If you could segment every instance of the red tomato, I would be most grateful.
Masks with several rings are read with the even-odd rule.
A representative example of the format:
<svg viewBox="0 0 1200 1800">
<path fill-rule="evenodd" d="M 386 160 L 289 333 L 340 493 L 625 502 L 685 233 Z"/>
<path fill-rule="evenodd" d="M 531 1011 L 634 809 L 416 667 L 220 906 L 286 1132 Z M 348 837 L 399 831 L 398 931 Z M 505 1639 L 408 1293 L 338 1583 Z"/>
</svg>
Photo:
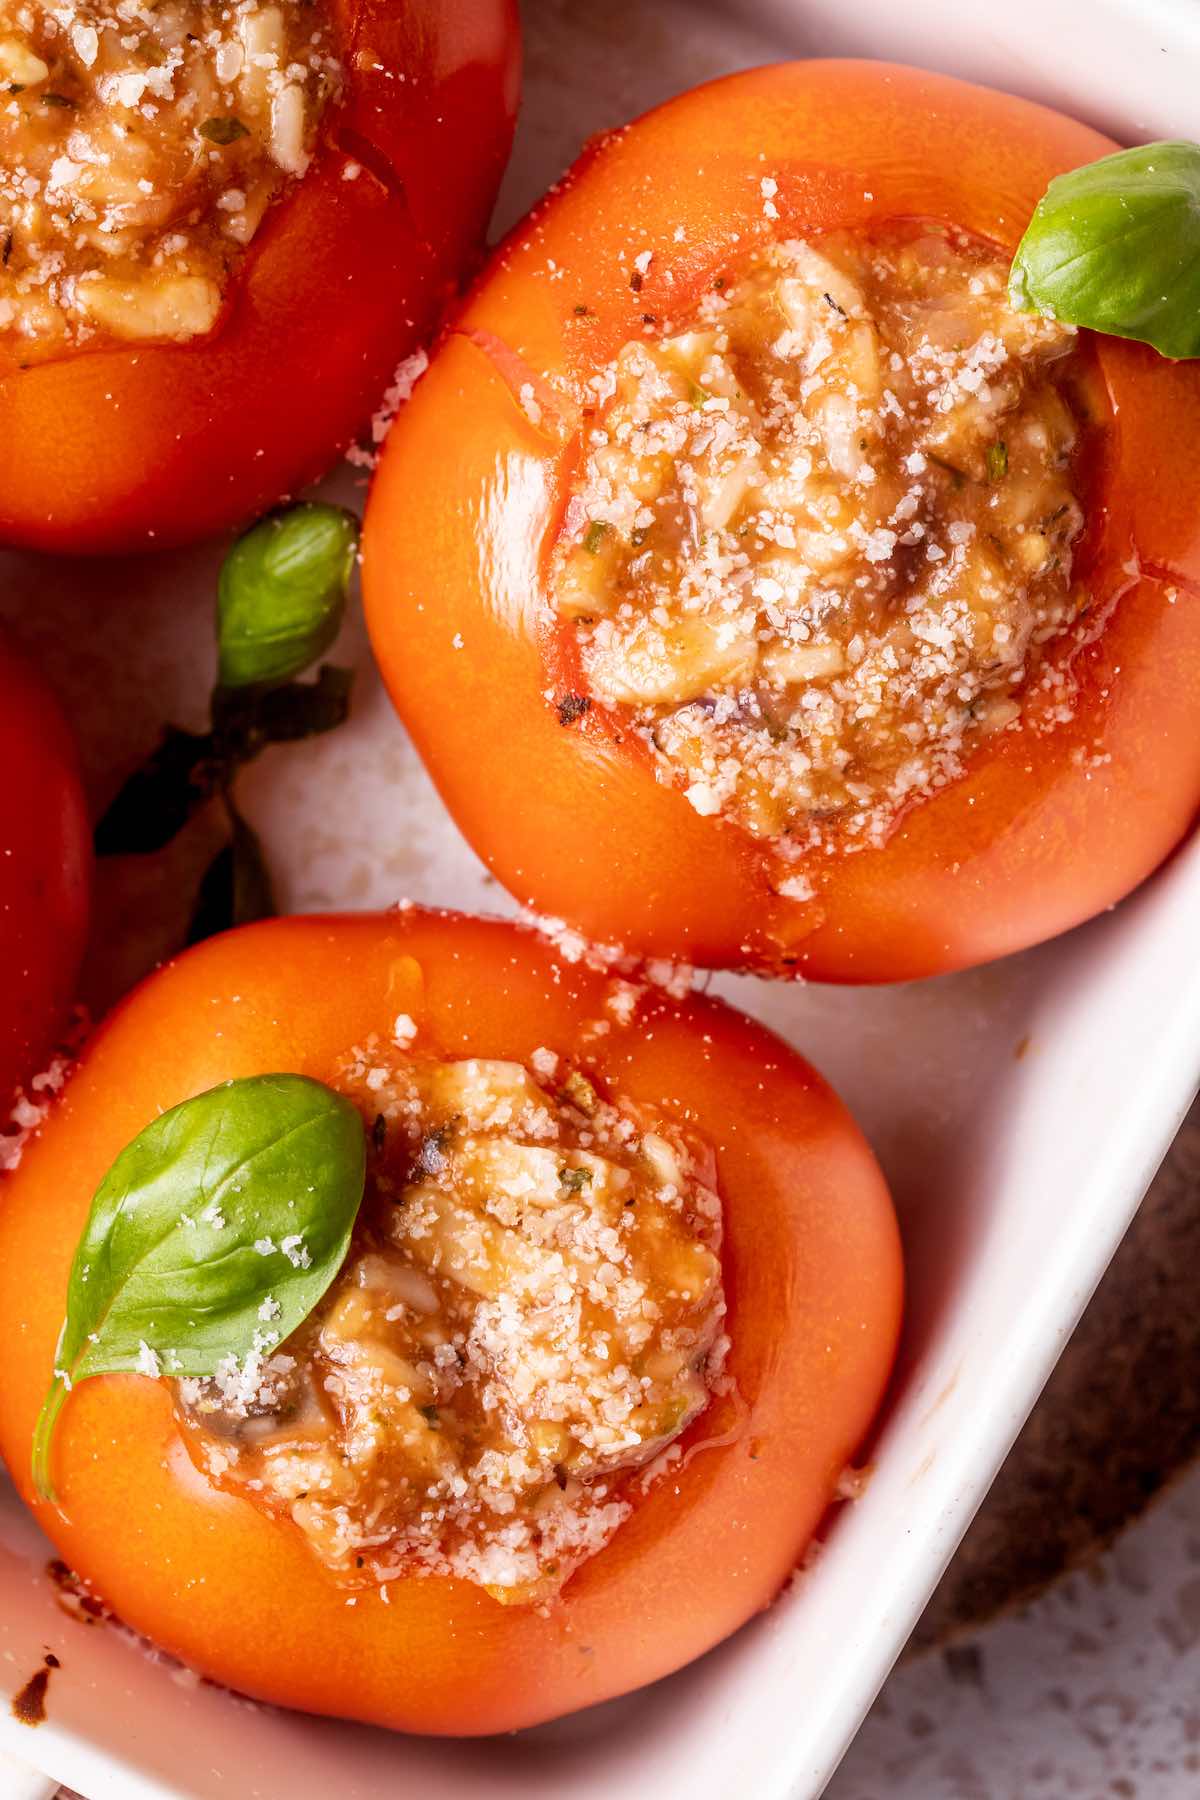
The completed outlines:
<svg viewBox="0 0 1200 1800">
<path fill-rule="evenodd" d="M 0 1121 L 6 1115 L 15 1089 L 43 1068 L 71 1002 L 86 940 L 91 852 L 90 830 L 73 740 L 52 694 L 6 636 L 0 633 L 0 911 Z"/>
<path fill-rule="evenodd" d="M 715 1148 L 725 1217 L 724 1274 L 737 1401 L 714 1401 L 680 1441 L 695 1450 L 642 1495 L 612 1541 L 573 1575 L 549 1611 L 499 1604 L 478 1587 L 444 1576 L 410 1576 L 359 1594 L 354 1608 L 293 1527 L 210 1485 L 188 1457 L 163 1386 L 126 1374 L 81 1382 L 63 1410 L 54 1456 L 61 1507 L 37 1506 L 38 1518 L 66 1557 L 126 1622 L 212 1677 L 264 1700 L 431 1733 L 479 1734 L 528 1725 L 642 1685 L 694 1658 L 770 1601 L 793 1568 L 874 1414 L 892 1362 L 902 1295 L 896 1223 L 878 1167 L 841 1103 L 806 1063 L 764 1029 L 713 1000 L 647 994 L 631 1023 L 580 1044 L 582 1029 L 601 1015 L 608 978 L 561 962 L 544 942 L 514 925 L 411 910 L 405 913 L 275 921 L 211 940 L 148 980 L 96 1036 L 39 1141 L 28 1147 L 0 1208 L 0 1326 L 7 1358 L 0 1398 L 0 1449 L 27 1500 L 31 1434 L 53 1364 L 70 1263 L 95 1187 L 120 1149 L 162 1110 L 227 1078 L 287 1069 L 328 1081 L 344 1052 L 407 1011 L 427 1054 L 528 1059 L 539 1045 L 580 1055 L 610 1089 L 688 1122 Z"/>
<path fill-rule="evenodd" d="M 1166 362 L 1142 346 L 1084 334 L 1083 354 L 1108 416 L 1098 427 L 1087 532 L 1075 564 L 1100 622 L 1086 645 L 1062 639 L 1076 691 L 1069 721 L 1041 733 L 1025 722 L 978 744 L 961 778 L 910 808 L 882 847 L 816 853 L 784 870 L 770 847 L 724 819 L 697 816 L 680 791 L 656 781 L 648 751 L 616 710 L 594 702 L 583 717 L 560 720 L 556 701 L 581 681 L 573 634 L 540 598 L 579 448 L 585 384 L 639 329 L 644 310 L 677 328 L 728 264 L 763 242 L 919 215 L 966 229 L 1011 253 L 1050 177 L 1116 148 L 1096 132 L 1035 105 L 938 76 L 876 63 L 815 62 L 755 70 L 689 93 L 594 147 L 498 253 L 391 435 L 370 498 L 363 551 L 368 624 L 389 690 L 453 815 L 475 849 L 521 901 L 642 953 L 846 982 L 903 979 L 976 963 L 1048 938 L 1116 902 L 1155 868 L 1187 831 L 1200 801 L 1200 462 L 1200 367 Z M 782 898 L 774 883 L 798 871 L 810 880 L 812 898 Z M 774 220 L 764 216 L 763 170 L 778 182 Z M 630 286 L 634 256 L 652 256 L 640 289 Z"/>
<path fill-rule="evenodd" d="M 250 519 L 321 474 L 378 405 L 396 364 L 426 340 L 485 227 L 511 141 L 519 78 L 516 0 L 433 0 L 417 7 L 392 0 L 331 0 L 345 85 L 342 101 L 327 114 L 313 165 L 272 210 L 232 281 L 226 309 L 211 335 L 189 343 L 117 346 L 14 370 L 0 365 L 0 541 L 60 551 L 111 551 L 188 542 Z M 351 162 L 362 170 L 354 181 L 343 177 Z"/>
</svg>

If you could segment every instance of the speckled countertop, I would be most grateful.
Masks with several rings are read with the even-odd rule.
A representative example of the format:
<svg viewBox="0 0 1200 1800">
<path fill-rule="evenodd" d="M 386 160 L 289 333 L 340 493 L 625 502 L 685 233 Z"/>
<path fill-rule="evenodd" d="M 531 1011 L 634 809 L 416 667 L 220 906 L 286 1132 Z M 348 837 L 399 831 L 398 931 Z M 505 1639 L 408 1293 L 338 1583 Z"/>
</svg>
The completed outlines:
<svg viewBox="0 0 1200 1800">
<path fill-rule="evenodd" d="M 1187 1800 L 1200 1794 L 1200 1464 L 1200 1311 L 1194 1303 L 1194 1275 L 1200 1250 L 1200 1101 L 1193 1108 L 1115 1259 L 919 1626 L 915 1640 L 934 1646 L 904 1660 L 886 1686 L 827 1793 L 831 1800 Z M 975 1626 L 1110 1535 L 1162 1483 L 1164 1491 L 1108 1548 L 1018 1610 Z"/>
<path fill-rule="evenodd" d="M 948 1651 L 929 1651 L 894 1672 L 827 1793 L 828 1800 L 1094 1800 L 1189 1800 L 1200 1794 L 1200 1470 L 1193 1470 L 1088 1570 L 1069 1577 L 1018 1614 L 995 1623 Z"/>
</svg>

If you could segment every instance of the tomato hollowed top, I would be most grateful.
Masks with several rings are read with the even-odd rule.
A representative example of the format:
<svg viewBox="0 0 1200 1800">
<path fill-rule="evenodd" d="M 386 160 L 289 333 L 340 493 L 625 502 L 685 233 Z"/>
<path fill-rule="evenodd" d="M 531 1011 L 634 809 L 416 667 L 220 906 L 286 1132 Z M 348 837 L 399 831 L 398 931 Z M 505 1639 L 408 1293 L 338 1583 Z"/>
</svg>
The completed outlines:
<svg viewBox="0 0 1200 1800">
<path fill-rule="evenodd" d="M 797 857 L 835 836 L 841 846 L 884 842 L 905 806 L 955 779 L 976 742 L 1061 699 L 1062 677 L 1043 652 L 1079 618 L 1087 597 L 1072 581 L 1072 549 L 1083 527 L 1076 456 L 1082 433 L 1073 329 L 1009 307 L 1006 260 L 982 240 L 938 225 L 904 221 L 776 243 L 724 271 L 681 330 L 644 315 L 644 331 L 591 379 L 591 413 L 551 570 L 554 605 L 576 634 L 589 694 L 631 713 L 661 780 L 681 788 L 698 814 L 724 816 Z"/>
<path fill-rule="evenodd" d="M 316 1313 L 280 1345 L 268 1296 L 254 1354 L 206 1379 L 175 1382 L 176 1412 L 193 1457 L 215 1483 L 298 1526 L 318 1560 L 345 1585 L 380 1587 L 409 1573 L 456 1575 L 507 1603 L 544 1600 L 607 1542 L 633 1509 L 629 1478 L 649 1479 L 672 1461 L 671 1444 L 725 1384 L 720 1211 L 712 1152 L 678 1127 L 612 1095 L 547 1049 L 535 1052 L 532 1066 L 492 1059 L 442 1060 L 411 1056 L 403 1046 L 412 1021 L 398 1020 L 399 1045 L 373 1042 L 347 1059 L 339 1084 L 361 1105 L 373 1148 L 367 1194 L 348 1258 Z M 300 1236 L 255 1247 L 304 1262 Z"/>
<path fill-rule="evenodd" d="M 81 0 L 66 10 L 30 0 L 0 33 L 0 229 L 4 246 L 0 280 L 0 343 L 23 364 L 95 342 L 184 341 L 207 333 L 218 319 L 228 282 L 273 201 L 309 164 L 320 114 L 342 84 L 329 11 L 323 0 L 171 0 L 146 8 L 131 0 Z"/>
</svg>

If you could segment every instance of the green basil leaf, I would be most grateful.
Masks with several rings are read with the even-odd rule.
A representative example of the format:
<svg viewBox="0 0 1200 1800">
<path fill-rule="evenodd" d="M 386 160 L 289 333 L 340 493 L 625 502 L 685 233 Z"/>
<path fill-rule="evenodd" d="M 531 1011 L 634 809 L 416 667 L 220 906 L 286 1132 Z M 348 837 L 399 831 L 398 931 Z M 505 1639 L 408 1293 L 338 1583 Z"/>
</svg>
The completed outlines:
<svg viewBox="0 0 1200 1800">
<path fill-rule="evenodd" d="M 157 748 L 142 766 L 128 778 L 98 822 L 93 838 L 97 855 L 145 854 L 165 847 L 212 794 L 218 781 L 217 754 L 211 735 L 193 733 L 168 725 Z"/>
<path fill-rule="evenodd" d="M 1156 143 L 1118 152 L 1052 180 L 1018 247 L 1010 275 L 1009 298 L 1018 309 L 1043 312 L 1071 324 L 1146 343 L 1170 358 L 1200 357 L 1200 146 L 1189 141 Z"/>
<path fill-rule="evenodd" d="M 341 625 L 358 539 L 358 521 L 348 512 L 326 504 L 304 503 L 267 517 L 238 540 L 228 554 L 219 575 L 217 620 L 220 686 L 228 688 L 282 684 L 314 661 L 331 645 Z"/>
<path fill-rule="evenodd" d="M 365 1186 L 365 1135 L 360 1115 L 348 1100 L 319 1083 L 290 1073 L 233 1080 L 187 1100 L 154 1120 L 121 1152 L 96 1192 L 72 1267 L 53 1380 L 35 1430 L 32 1467 L 38 1494 L 53 1499 L 50 1458 L 53 1430 L 68 1391 L 83 1380 L 112 1371 L 202 1377 L 271 1353 L 309 1314 L 328 1288 L 344 1259 Z"/>
</svg>

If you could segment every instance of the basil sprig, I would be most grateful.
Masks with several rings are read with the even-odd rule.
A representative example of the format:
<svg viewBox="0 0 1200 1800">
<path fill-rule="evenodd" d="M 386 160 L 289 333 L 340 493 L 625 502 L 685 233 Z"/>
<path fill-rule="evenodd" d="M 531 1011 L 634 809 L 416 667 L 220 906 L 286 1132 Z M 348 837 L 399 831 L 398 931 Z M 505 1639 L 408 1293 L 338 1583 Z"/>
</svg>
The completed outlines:
<svg viewBox="0 0 1200 1800">
<path fill-rule="evenodd" d="M 323 1296 L 343 1262 L 365 1187 L 365 1137 L 361 1117 L 349 1101 L 318 1082 L 291 1073 L 233 1080 L 195 1096 L 155 1119 L 121 1151 L 96 1192 L 71 1270 L 65 1318 L 56 1352 L 54 1376 L 35 1429 L 32 1459 L 34 1485 L 42 1498 L 55 1499 L 51 1468 L 51 1441 L 67 1393 L 85 1379 L 116 1371 L 206 1378 L 265 1357 L 300 1325 Z"/>
<path fill-rule="evenodd" d="M 1052 180 L 1019 245 L 1010 274 L 1009 299 L 1019 310 L 1040 311 L 1068 323 L 1148 344 L 1168 358 L 1200 357 L 1200 145 L 1186 141 L 1158 142 L 1118 152 Z"/>
<path fill-rule="evenodd" d="M 347 718 L 354 672 L 323 663 L 314 681 L 294 680 L 330 647 L 342 624 L 358 540 L 358 521 L 338 507 L 304 502 L 267 517 L 240 538 L 230 550 L 219 574 L 217 616 L 218 677 L 210 698 L 211 729 L 194 733 L 169 724 L 148 760 L 128 778 L 96 826 L 95 846 L 98 856 L 151 853 L 165 848 L 203 806 L 216 797 L 227 812 L 229 838 L 206 872 L 193 915 L 188 941 L 274 913 L 271 880 L 257 838 L 237 808 L 234 787 L 236 773 L 269 746 L 325 734 Z"/>
</svg>

